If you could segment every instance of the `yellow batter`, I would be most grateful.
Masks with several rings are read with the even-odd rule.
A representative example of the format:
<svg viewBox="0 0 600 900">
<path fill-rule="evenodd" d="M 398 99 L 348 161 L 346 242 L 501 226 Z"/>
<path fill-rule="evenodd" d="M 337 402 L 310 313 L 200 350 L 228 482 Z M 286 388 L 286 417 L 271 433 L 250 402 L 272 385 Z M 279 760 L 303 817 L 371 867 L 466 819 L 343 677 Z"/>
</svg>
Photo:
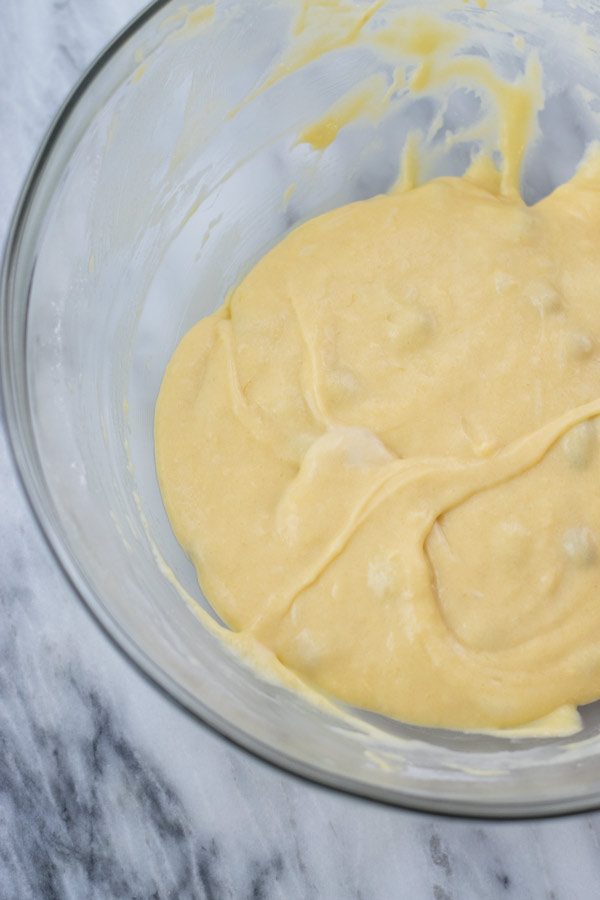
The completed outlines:
<svg viewBox="0 0 600 900">
<path fill-rule="evenodd" d="M 575 706 L 600 697 L 600 505 L 596 498 L 600 475 L 600 318 L 597 307 L 600 300 L 600 152 L 592 153 L 575 178 L 531 209 L 519 198 L 520 167 L 543 103 L 539 63 L 532 54 L 514 81 L 504 82 L 485 58 L 471 52 L 468 29 L 417 14 L 393 16 L 368 29 L 387 4 L 377 0 L 367 6 L 303 1 L 292 42 L 271 73 L 231 115 L 282 78 L 330 51 L 364 41 L 407 63 L 388 75 L 370 75 L 298 135 L 298 142 L 323 153 L 355 117 L 380 118 L 405 81 L 413 94 L 460 86 L 475 92 L 492 116 L 446 140 L 494 140 L 503 160 L 501 172 L 482 154 L 463 179 L 441 178 L 418 188 L 422 158 L 419 133 L 408 136 L 396 196 L 379 197 L 334 211 L 298 228 L 256 266 L 218 313 L 202 321 L 184 338 L 167 369 L 156 409 L 156 460 L 161 490 L 174 531 L 194 563 L 205 595 L 243 643 L 263 645 L 309 685 L 350 703 L 418 724 L 465 729 L 511 729 L 541 719 L 539 734 L 570 730 L 577 721 Z"/>
<path fill-rule="evenodd" d="M 600 697 L 600 448 L 596 417 L 600 415 L 600 180 L 594 159 L 569 183 L 529 209 L 518 197 L 497 196 L 467 179 L 442 178 L 397 196 L 382 196 L 333 211 L 299 227 L 265 257 L 234 292 L 228 304 L 187 333 L 167 369 L 156 409 L 156 462 L 165 505 L 176 535 L 195 565 L 208 600 L 232 628 L 249 632 L 312 685 L 349 703 L 415 723 L 456 728 L 506 728 L 537 719 L 566 704 L 579 705 Z"/>
</svg>

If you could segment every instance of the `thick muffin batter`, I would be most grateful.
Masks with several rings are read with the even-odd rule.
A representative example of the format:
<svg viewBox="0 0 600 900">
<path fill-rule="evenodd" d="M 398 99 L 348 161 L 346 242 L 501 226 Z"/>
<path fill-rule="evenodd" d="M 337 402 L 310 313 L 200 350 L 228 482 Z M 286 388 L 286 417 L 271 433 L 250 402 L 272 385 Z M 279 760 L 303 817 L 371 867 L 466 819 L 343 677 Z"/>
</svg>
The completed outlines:
<svg viewBox="0 0 600 900">
<path fill-rule="evenodd" d="M 258 263 L 219 312 L 200 322 L 184 337 L 167 370 L 156 409 L 156 457 L 162 495 L 176 535 L 196 567 L 202 587 L 215 609 L 233 629 L 250 632 L 310 684 L 349 703 L 415 723 L 456 728 L 505 728 L 532 721 L 564 705 L 579 705 L 600 697 L 600 450 L 596 416 L 600 415 L 600 194 L 593 159 L 574 179 L 532 208 L 516 197 L 497 196 L 467 179 L 442 178 L 396 196 L 382 196 L 333 211 L 299 227 Z"/>
</svg>

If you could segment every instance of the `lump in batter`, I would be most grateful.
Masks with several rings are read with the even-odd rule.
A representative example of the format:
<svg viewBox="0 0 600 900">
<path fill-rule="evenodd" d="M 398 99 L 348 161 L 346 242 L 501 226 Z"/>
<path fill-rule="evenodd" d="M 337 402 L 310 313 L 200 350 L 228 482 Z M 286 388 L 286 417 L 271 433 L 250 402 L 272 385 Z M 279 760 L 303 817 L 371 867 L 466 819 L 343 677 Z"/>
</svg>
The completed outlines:
<svg viewBox="0 0 600 900">
<path fill-rule="evenodd" d="M 332 211 L 297 228 L 256 265 L 219 312 L 199 322 L 183 339 L 167 369 L 156 408 L 156 460 L 162 494 L 176 536 L 196 567 L 201 585 L 212 606 L 233 629 L 251 633 L 311 685 L 346 702 L 412 723 L 461 729 L 508 728 L 535 720 L 566 704 L 576 706 L 600 697 L 600 446 L 599 259 L 600 193 L 584 171 L 532 208 L 517 197 L 499 197 L 465 178 L 441 178 L 397 196 L 381 196 Z"/>
</svg>

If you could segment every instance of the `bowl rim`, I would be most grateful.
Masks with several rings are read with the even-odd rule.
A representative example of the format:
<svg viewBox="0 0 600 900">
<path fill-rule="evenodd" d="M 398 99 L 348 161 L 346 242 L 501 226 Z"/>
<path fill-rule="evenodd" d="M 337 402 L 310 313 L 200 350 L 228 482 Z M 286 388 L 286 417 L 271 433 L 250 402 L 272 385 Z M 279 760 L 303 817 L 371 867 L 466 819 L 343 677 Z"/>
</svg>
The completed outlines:
<svg viewBox="0 0 600 900">
<path fill-rule="evenodd" d="M 475 819 L 535 819 L 586 812 L 600 807 L 600 787 L 584 796 L 528 801 L 515 800 L 491 801 L 470 798 L 466 787 L 461 796 L 442 797 L 399 789 L 395 791 L 337 773 L 272 747 L 226 719 L 185 688 L 146 653 L 112 615 L 72 556 L 68 544 L 57 531 L 46 512 L 42 490 L 29 459 L 25 431 L 31 428 L 30 407 L 20 410 L 16 395 L 14 362 L 16 354 L 10 338 L 14 271 L 22 239 L 27 228 L 31 202 L 43 180 L 48 160 L 66 125 L 87 89 L 120 49 L 140 28 L 174 0 L 152 0 L 117 33 L 85 69 L 55 114 L 34 157 L 14 208 L 5 242 L 0 277 L 0 409 L 4 419 L 4 429 L 17 478 L 40 533 L 66 579 L 87 611 L 122 654 L 147 680 L 198 722 L 277 770 L 325 788 L 341 791 L 363 800 L 380 802 L 409 811 Z M 18 299 L 27 306 L 27 297 Z"/>
</svg>

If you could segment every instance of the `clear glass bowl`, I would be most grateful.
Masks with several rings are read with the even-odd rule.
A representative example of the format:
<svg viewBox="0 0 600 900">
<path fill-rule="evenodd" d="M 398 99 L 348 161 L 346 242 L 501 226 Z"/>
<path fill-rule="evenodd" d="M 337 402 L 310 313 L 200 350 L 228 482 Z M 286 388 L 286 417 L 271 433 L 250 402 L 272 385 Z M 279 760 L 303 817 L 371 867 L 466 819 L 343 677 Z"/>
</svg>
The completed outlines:
<svg viewBox="0 0 600 900">
<path fill-rule="evenodd" d="M 411 727 L 358 712 L 354 724 L 274 683 L 231 654 L 182 599 L 182 589 L 207 609 L 193 570 L 170 531 L 155 477 L 152 434 L 154 405 L 164 368 L 182 334 L 200 317 L 215 309 L 238 278 L 298 221 L 347 202 L 386 190 L 395 179 L 404 139 L 415 126 L 436 141 L 431 125 L 440 108 L 435 97 L 411 97 L 380 121 L 360 120 L 346 127 L 322 154 L 296 141 L 301 129 L 320 115 L 353 84 L 371 72 L 384 72 L 391 81 L 393 65 L 363 46 L 341 46 L 279 79 L 261 94 L 254 90 L 277 64 L 299 4 L 219 1 L 213 19 L 199 3 L 155 2 L 113 42 L 87 72 L 56 119 L 34 163 L 14 218 L 2 273 L 2 383 L 8 432 L 25 489 L 50 546 L 85 602 L 126 653 L 177 700 L 223 734 L 266 759 L 319 782 L 397 804 L 436 811 L 487 816 L 543 815 L 594 807 L 600 802 L 600 714 L 597 703 L 584 710 L 584 730 L 573 738 L 518 741 Z M 573 37 L 572 26 L 586 24 L 592 40 L 596 15 L 582 3 L 537 2 L 528 12 L 520 0 L 489 1 L 487 9 L 443 0 L 417 4 L 420 11 L 437 11 L 470 26 L 473 53 L 489 52 L 509 77 L 521 69 L 518 34 L 539 53 L 545 73 L 546 107 L 540 118 L 540 135 L 525 159 L 524 194 L 533 201 L 571 174 L 588 141 L 600 134 L 594 111 L 600 91 L 598 58 Z M 457 89 L 445 112 L 446 129 L 455 130 L 478 113 L 472 94 Z M 462 172 L 473 148 L 466 139 L 439 153 L 430 174 Z M 378 17 L 408 5 L 391 0 L 368 27 L 378 28 Z M 361 721 L 378 725 L 379 735 L 363 731 Z"/>
</svg>

